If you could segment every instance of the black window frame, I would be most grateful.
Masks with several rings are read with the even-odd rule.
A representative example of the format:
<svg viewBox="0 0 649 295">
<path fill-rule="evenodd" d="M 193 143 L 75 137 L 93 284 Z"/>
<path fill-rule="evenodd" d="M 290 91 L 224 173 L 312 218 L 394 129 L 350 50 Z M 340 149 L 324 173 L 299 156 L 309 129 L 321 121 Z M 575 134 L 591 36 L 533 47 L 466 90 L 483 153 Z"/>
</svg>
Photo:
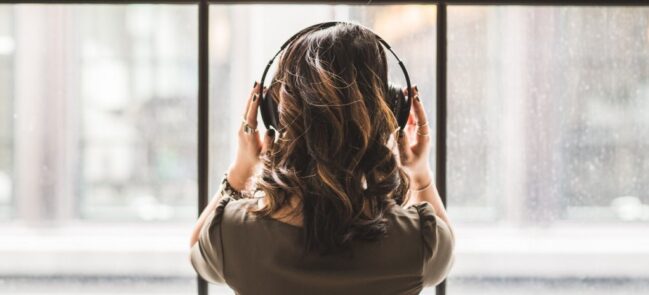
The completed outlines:
<svg viewBox="0 0 649 295">
<path fill-rule="evenodd" d="M 506 0 L 402 0 L 369 0 L 365 1 L 359 0 L 330 1 L 286 0 L 277 1 L 267 0 L 232 0 L 228 1 L 214 0 L 139 0 L 132 1 L 124 0 L 26 0 L 8 1 L 0 0 L 0 4 L 122 4 L 192 4 L 198 6 L 198 80 L 197 137 L 198 197 L 197 217 L 208 204 L 209 172 L 209 13 L 209 5 L 214 4 L 335 4 L 374 5 L 396 4 L 400 5 L 413 4 L 423 4 L 436 5 L 436 131 L 435 174 L 436 184 L 444 206 L 447 204 L 446 197 L 447 124 L 447 7 L 451 5 L 494 6 L 511 6 L 515 5 L 536 6 L 649 6 L 649 2 L 645 0 Z M 208 295 L 208 283 L 197 275 L 198 295 Z M 436 295 L 446 295 L 446 279 L 436 287 Z"/>
</svg>

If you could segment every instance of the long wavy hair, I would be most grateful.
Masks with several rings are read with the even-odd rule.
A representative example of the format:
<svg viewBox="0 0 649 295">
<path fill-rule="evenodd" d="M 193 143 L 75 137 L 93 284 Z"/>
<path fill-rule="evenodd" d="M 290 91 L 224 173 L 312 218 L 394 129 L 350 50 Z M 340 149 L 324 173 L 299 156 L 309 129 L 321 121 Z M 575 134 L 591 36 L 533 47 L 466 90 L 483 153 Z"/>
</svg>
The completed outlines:
<svg viewBox="0 0 649 295">
<path fill-rule="evenodd" d="M 351 23 L 343 23 L 327 28 L 307 32 L 293 41 L 281 54 L 273 81 L 268 88 L 278 100 L 280 128 L 282 132 L 270 153 L 262 156 L 262 170 L 256 182 L 255 192 L 263 191 L 267 207 L 251 209 L 256 216 L 269 216 L 288 204 L 292 196 L 299 197 L 301 210 L 293 210 L 292 214 L 303 214 L 303 253 L 316 251 L 322 255 L 349 250 L 352 240 L 371 241 L 384 237 L 388 230 L 388 221 L 385 215 L 390 206 L 403 204 L 409 185 L 407 174 L 399 165 L 394 152 L 389 146 L 390 137 L 399 126 L 388 105 L 385 92 L 388 81 L 386 56 L 383 48 L 373 34 L 362 26 Z"/>
</svg>

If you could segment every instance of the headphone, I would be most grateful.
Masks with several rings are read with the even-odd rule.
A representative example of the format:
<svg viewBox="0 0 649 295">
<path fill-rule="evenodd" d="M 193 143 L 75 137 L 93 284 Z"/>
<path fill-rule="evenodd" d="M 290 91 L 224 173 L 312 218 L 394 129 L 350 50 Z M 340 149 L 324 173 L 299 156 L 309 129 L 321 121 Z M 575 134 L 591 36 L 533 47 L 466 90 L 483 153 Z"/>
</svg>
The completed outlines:
<svg viewBox="0 0 649 295">
<path fill-rule="evenodd" d="M 261 84 L 259 92 L 260 106 L 262 119 L 267 130 L 271 128 L 279 131 L 279 118 L 278 105 L 275 99 L 269 92 L 264 96 L 264 81 L 267 73 L 275 58 L 294 40 L 305 33 L 317 29 L 325 29 L 340 24 L 349 24 L 349 22 L 337 21 L 331 21 L 316 24 L 303 29 L 288 39 L 281 47 L 268 63 L 263 73 L 260 83 Z M 400 129 L 403 130 L 407 122 L 412 102 L 412 93 L 410 81 L 408 73 L 403 63 L 391 48 L 388 43 L 367 27 L 361 26 L 365 29 L 373 34 L 376 38 L 396 59 L 405 77 L 408 95 L 405 96 L 400 86 L 389 82 L 386 91 L 389 106 L 397 120 Z M 357 24 L 354 25 L 362 26 Z"/>
</svg>

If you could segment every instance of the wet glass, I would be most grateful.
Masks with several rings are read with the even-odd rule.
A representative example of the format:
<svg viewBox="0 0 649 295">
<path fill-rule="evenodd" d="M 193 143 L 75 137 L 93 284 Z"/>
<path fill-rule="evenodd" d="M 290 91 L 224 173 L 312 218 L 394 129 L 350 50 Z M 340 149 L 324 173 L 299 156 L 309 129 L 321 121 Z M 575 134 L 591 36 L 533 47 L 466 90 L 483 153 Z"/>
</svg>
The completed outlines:
<svg viewBox="0 0 649 295">
<path fill-rule="evenodd" d="M 13 85 L 13 58 L 15 50 L 15 43 L 12 37 L 12 14 L 8 9 L 4 9 L 0 5 L 0 220 L 10 219 L 13 213 L 14 191 L 13 187 L 14 183 L 13 170 L 13 114 L 12 110 L 13 100 L 11 99 L 13 90 L 12 83 Z"/>
<path fill-rule="evenodd" d="M 193 5 L 64 5 L 2 4 L 0 8 L 0 217 L 3 221 L 0 231 L 0 293 L 49 294 L 54 290 L 67 294 L 123 293 L 127 290 L 139 294 L 160 294 L 165 291 L 188 295 L 196 291 L 195 274 L 188 261 L 190 231 L 196 218 L 197 194 L 196 173 L 197 43 L 197 7 Z"/>
<path fill-rule="evenodd" d="M 456 224 L 458 236 L 458 257 L 448 285 L 448 294 L 496 294 L 509 293 L 542 294 L 548 292 L 564 294 L 623 294 L 648 292 L 649 286 L 646 281 L 629 279 L 646 275 L 646 269 L 638 265 L 649 265 L 648 239 L 649 221 L 649 120 L 649 40 L 649 8 L 623 7 L 450 6 L 448 10 L 448 196 L 450 217 Z"/>
</svg>

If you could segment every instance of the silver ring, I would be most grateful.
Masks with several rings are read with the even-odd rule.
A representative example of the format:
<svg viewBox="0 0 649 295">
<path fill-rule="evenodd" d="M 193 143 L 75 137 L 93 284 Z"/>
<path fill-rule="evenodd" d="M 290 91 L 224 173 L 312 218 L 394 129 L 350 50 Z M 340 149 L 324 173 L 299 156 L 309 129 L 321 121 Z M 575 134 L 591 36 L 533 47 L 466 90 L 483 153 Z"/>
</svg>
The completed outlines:
<svg viewBox="0 0 649 295">
<path fill-rule="evenodd" d="M 422 127 L 428 125 L 428 122 L 426 122 L 422 124 L 417 124 L 419 123 L 415 124 L 419 127 Z"/>
</svg>

